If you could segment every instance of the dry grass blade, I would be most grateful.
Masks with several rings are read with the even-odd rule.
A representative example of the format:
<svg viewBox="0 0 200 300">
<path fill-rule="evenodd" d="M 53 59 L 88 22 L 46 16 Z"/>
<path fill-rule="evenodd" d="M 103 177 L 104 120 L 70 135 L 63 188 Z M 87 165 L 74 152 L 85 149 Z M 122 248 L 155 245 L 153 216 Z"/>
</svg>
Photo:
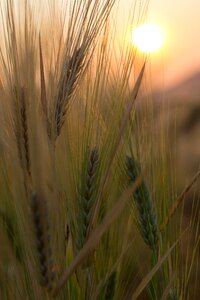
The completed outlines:
<svg viewBox="0 0 200 300">
<path fill-rule="evenodd" d="M 118 136 L 114 145 L 111 157 L 101 184 L 100 194 L 98 195 L 96 205 L 94 211 L 93 217 L 90 226 L 90 231 L 94 226 L 96 222 L 100 205 L 101 195 L 101 194 L 106 183 L 109 172 L 114 159 L 116 153 L 124 133 L 128 121 L 134 105 L 136 99 L 141 85 L 144 74 L 145 68 L 146 63 L 144 63 L 142 68 L 140 72 L 131 95 L 129 103 L 126 111 L 121 123 Z"/>
<path fill-rule="evenodd" d="M 194 176 L 191 181 L 186 187 L 183 191 L 177 198 L 175 201 L 175 202 L 170 209 L 168 214 L 161 225 L 160 228 L 162 231 L 166 227 L 170 220 L 173 216 L 178 208 L 180 206 L 186 195 L 192 187 L 196 182 L 200 176 L 200 171 L 198 171 Z"/>
<path fill-rule="evenodd" d="M 86 259 L 90 252 L 94 250 L 101 238 L 108 229 L 120 214 L 124 208 L 127 202 L 130 198 L 133 192 L 137 189 L 141 182 L 144 173 L 142 173 L 137 179 L 121 196 L 114 207 L 112 209 L 107 215 L 102 223 L 93 231 L 88 240 L 79 253 L 75 258 L 69 267 L 65 270 L 58 283 L 54 291 L 54 296 L 57 296 L 60 291 L 65 283 L 71 275 L 82 262 Z"/>
<path fill-rule="evenodd" d="M 134 105 L 141 85 L 144 74 L 146 63 L 144 63 L 142 68 L 139 74 L 130 97 L 130 101 L 129 102 L 120 127 L 118 138 L 117 138 L 113 152 L 114 156 L 116 152 L 119 145 L 128 121 Z"/>
<path fill-rule="evenodd" d="M 41 92 L 41 102 L 44 116 L 47 128 L 48 131 L 49 129 L 49 122 L 48 118 L 47 103 L 46 89 L 45 78 L 44 69 L 43 58 L 41 42 L 41 38 L 39 35 L 39 45 L 40 63 L 40 74 Z"/>
</svg>

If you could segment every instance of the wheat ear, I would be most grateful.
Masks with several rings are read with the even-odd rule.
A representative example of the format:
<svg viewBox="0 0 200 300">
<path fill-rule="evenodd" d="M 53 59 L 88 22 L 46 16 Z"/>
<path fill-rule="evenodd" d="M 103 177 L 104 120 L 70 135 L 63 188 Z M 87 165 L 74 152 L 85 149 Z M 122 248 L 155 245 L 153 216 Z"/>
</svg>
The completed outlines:
<svg viewBox="0 0 200 300">
<path fill-rule="evenodd" d="M 143 180 L 140 185 L 137 189 L 133 194 L 134 199 L 137 207 L 139 219 L 139 228 L 144 241 L 152 250 L 156 250 L 159 237 L 159 232 L 156 215 L 152 199 L 150 193 L 144 180 Z M 134 182 L 141 172 L 141 168 L 139 162 L 135 160 L 136 159 L 127 155 L 126 160 L 126 168 L 130 183 Z"/>
<path fill-rule="evenodd" d="M 80 206 L 80 214 L 82 222 L 80 224 L 79 229 L 79 233 L 76 244 L 77 245 L 77 249 L 78 251 L 82 248 L 84 244 L 87 239 L 88 229 L 88 227 L 90 220 L 92 208 L 95 201 L 96 192 L 95 185 L 97 170 L 99 161 L 99 157 L 98 150 L 95 148 L 90 151 L 90 152 L 88 156 L 87 166 L 85 175 L 82 186 L 82 190 L 80 192 L 79 204 Z"/>
<path fill-rule="evenodd" d="M 15 88 L 15 91 L 14 89 L 15 97 L 17 98 L 16 111 L 16 118 L 18 118 L 14 121 L 16 122 L 15 127 L 15 133 L 18 151 L 19 157 L 21 163 L 22 169 L 27 171 L 26 172 L 30 175 L 31 175 L 31 168 L 30 170 L 31 164 L 30 159 L 29 142 L 28 131 L 27 110 L 27 104 L 25 98 L 25 91 L 22 87 L 18 93 Z"/>
<path fill-rule="evenodd" d="M 61 72 L 61 74 L 58 85 L 58 90 L 55 102 L 56 103 L 55 112 L 55 138 L 60 135 L 60 132 L 65 119 L 66 112 L 68 107 L 69 101 L 75 89 L 77 82 L 77 80 L 83 68 L 83 64 L 85 55 L 84 52 L 83 47 L 79 47 L 78 49 L 74 50 L 74 52 L 71 57 L 65 60 L 63 69 Z"/>
<path fill-rule="evenodd" d="M 54 274 L 52 271 L 53 266 L 52 262 L 52 258 L 50 242 L 49 227 L 47 217 L 47 209 L 45 201 L 35 193 L 33 193 L 32 196 L 32 202 L 31 204 L 35 233 L 37 249 L 39 263 L 41 279 L 41 284 L 48 288 L 48 290 L 51 290 L 53 286 L 54 278 Z"/>
</svg>

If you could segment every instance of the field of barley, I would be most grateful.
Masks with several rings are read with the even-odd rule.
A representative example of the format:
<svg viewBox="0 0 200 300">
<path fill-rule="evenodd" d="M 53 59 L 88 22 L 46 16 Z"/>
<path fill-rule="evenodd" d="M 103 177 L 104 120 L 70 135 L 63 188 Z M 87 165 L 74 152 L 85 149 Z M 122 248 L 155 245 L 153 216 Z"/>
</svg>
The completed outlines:
<svg viewBox="0 0 200 300">
<path fill-rule="evenodd" d="M 122 22 L 117 17 L 123 0 L 79 0 L 59 1 L 1 0 L 0 5 L 1 16 L 0 21 L 0 300 L 136 300 L 198 300 L 200 291 L 198 286 L 199 270 L 199 184 L 200 170 L 197 162 L 191 172 L 184 177 L 180 153 L 181 143 L 179 139 L 181 117 L 170 101 L 170 92 L 167 99 L 157 100 L 155 95 L 148 91 L 149 55 L 141 55 L 133 45 L 127 42 L 127 31 L 144 21 L 148 8 L 148 1 L 133 1 L 127 9 L 130 17 Z M 121 30 L 117 30 L 119 21 Z"/>
</svg>

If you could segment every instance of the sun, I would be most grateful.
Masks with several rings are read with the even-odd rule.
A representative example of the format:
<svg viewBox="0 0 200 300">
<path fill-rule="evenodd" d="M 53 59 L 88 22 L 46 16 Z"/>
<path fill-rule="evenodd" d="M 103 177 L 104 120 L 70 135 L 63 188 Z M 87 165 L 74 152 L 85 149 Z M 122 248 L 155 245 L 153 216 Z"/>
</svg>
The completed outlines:
<svg viewBox="0 0 200 300">
<path fill-rule="evenodd" d="M 160 26 L 158 25 L 146 23 L 146 24 L 141 25 L 133 30 L 131 36 L 131 42 L 141 51 L 145 53 L 150 53 L 158 51 L 163 45 L 164 41 L 164 34 Z"/>
</svg>

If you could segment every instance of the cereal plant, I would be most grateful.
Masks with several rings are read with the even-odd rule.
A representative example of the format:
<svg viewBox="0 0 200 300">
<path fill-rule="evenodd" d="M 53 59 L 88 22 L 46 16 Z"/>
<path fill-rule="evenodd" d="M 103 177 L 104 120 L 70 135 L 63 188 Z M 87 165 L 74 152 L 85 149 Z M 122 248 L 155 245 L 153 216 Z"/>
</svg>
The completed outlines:
<svg viewBox="0 0 200 300">
<path fill-rule="evenodd" d="M 133 1 L 129 8 L 129 18 L 123 22 L 123 30 L 118 30 L 119 10 L 123 2 L 112 0 L 82 0 L 59 1 L 2 0 L 0 4 L 1 13 L 0 64 L 0 241 L 0 299 L 6 300 L 37 299 L 101 300 L 148 299 L 191 299 L 188 290 L 190 279 L 198 271 L 199 216 L 195 209 L 189 225 L 182 227 L 182 208 L 185 196 L 199 177 L 199 171 L 180 195 L 176 195 L 176 173 L 173 167 L 173 160 L 168 161 L 168 147 L 164 129 L 160 128 L 159 136 L 155 136 L 154 101 L 144 97 L 143 91 L 148 77 L 145 72 L 148 67 L 148 57 L 142 57 L 125 38 L 130 27 L 144 21 L 149 1 Z M 183 239 L 188 236 L 188 253 L 185 260 L 180 254 Z M 119 33 L 124 32 L 124 39 L 119 37 Z M 142 100 L 144 104 L 142 111 L 139 105 Z"/>
</svg>

